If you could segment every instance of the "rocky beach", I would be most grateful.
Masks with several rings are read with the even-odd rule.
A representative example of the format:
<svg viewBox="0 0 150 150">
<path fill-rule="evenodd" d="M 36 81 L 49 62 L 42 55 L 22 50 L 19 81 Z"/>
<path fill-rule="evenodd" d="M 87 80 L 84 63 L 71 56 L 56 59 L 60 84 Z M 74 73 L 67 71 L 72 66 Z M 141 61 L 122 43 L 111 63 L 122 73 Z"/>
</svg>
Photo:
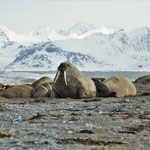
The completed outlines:
<svg viewBox="0 0 150 150">
<path fill-rule="evenodd" d="M 149 112 L 150 105 L 150 101 L 149 97 L 150 93 L 150 84 L 134 83 L 136 87 L 137 91 L 137 96 L 133 97 L 116 98 L 112 97 L 106 98 L 74 99 L 67 98 L 65 99 L 37 98 L 36 99 L 32 98 L 27 99 L 23 98 L 13 98 L 9 99 L 0 97 L 0 148 L 3 149 L 83 149 L 96 150 L 109 149 L 113 150 L 120 149 L 128 150 L 133 149 L 131 150 L 149 149 L 150 145 L 150 110 Z M 21 120 L 16 121 L 19 116 L 21 116 Z"/>
</svg>

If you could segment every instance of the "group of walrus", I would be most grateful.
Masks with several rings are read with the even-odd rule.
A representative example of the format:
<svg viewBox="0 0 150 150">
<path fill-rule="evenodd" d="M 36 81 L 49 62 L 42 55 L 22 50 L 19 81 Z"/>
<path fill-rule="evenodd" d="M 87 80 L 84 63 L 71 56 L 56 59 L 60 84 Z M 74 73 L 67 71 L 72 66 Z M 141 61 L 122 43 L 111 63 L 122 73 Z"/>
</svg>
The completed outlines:
<svg viewBox="0 0 150 150">
<path fill-rule="evenodd" d="M 115 76 L 107 79 L 101 78 L 91 78 L 83 74 L 72 64 L 68 62 L 64 62 L 59 65 L 59 66 L 57 70 L 57 73 L 54 79 L 54 80 L 49 77 L 43 77 L 36 81 L 31 84 L 15 85 L 5 85 L 1 83 L 0 84 L 0 95 L 1 97 L 10 98 L 38 98 L 42 97 L 59 98 L 65 98 L 69 97 L 75 99 L 87 98 L 96 97 L 119 97 L 132 96 L 136 96 L 136 89 L 133 83 L 127 78 L 123 76 Z M 134 82 L 145 82 L 150 79 L 150 77 L 141 77 Z"/>
</svg>

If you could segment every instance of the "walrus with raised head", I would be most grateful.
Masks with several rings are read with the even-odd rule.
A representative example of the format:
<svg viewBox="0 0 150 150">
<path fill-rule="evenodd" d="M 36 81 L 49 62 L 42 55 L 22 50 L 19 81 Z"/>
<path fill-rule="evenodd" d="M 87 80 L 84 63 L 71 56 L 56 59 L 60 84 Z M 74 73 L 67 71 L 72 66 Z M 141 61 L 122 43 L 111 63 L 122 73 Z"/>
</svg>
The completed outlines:
<svg viewBox="0 0 150 150">
<path fill-rule="evenodd" d="M 32 97 L 35 98 L 45 97 L 49 97 L 49 94 L 52 89 L 51 84 L 49 83 L 45 83 L 43 84 L 42 84 L 38 87 L 34 88 L 32 91 Z"/>
<path fill-rule="evenodd" d="M 52 83 L 53 81 L 54 80 L 49 77 L 45 77 L 47 76 L 43 77 L 42 77 L 38 80 L 32 83 L 31 86 L 34 88 L 36 88 L 45 83 Z"/>
<path fill-rule="evenodd" d="M 83 74 L 72 64 L 68 62 L 64 62 L 60 64 L 58 68 L 58 71 L 55 77 L 54 82 L 52 86 L 52 90 L 51 95 L 52 98 L 56 97 L 57 98 L 64 98 L 68 97 L 73 98 L 82 98 L 95 97 L 96 95 L 96 87 L 94 83 L 91 78 L 88 77 Z"/>
<path fill-rule="evenodd" d="M 10 87 L 1 91 L 0 92 L 0 96 L 7 98 L 30 98 L 32 93 L 32 89 L 33 89 L 31 86 L 27 85 L 17 85 Z"/>
<path fill-rule="evenodd" d="M 116 93 L 116 97 L 120 97 L 131 96 L 135 96 L 136 94 L 136 89 L 133 83 L 127 78 L 123 76 L 116 76 L 112 77 L 103 81 L 103 83 L 107 86 L 110 91 L 110 92 L 114 92 Z"/>
</svg>

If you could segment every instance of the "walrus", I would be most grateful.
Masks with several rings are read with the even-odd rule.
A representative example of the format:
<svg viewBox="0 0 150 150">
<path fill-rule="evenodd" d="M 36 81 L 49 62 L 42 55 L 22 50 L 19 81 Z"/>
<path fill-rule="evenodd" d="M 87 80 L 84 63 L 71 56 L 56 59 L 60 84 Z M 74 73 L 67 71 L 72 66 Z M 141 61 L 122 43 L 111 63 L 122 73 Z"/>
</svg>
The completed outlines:
<svg viewBox="0 0 150 150">
<path fill-rule="evenodd" d="M 39 87 L 41 84 L 48 83 L 49 82 L 50 83 L 54 82 L 52 81 L 54 80 L 49 77 L 45 77 L 47 76 L 43 77 L 36 81 L 31 84 L 32 87 L 35 88 Z"/>
<path fill-rule="evenodd" d="M 51 84 L 49 83 L 45 83 L 43 84 L 42 84 L 38 87 L 34 88 L 32 91 L 32 97 L 34 98 L 45 97 L 49 97 L 50 92 L 52 89 Z"/>
<path fill-rule="evenodd" d="M 150 75 L 147 75 L 139 77 L 135 80 L 135 83 L 140 83 L 145 84 L 150 83 Z"/>
<path fill-rule="evenodd" d="M 5 89 L 1 91 L 0 92 L 0 96 L 7 98 L 30 98 L 32 93 L 32 89 L 33 89 L 31 86 L 27 85 L 17 85 L 13 86 L 9 88 Z"/>
<path fill-rule="evenodd" d="M 114 92 L 116 93 L 116 97 L 120 97 L 131 96 L 135 96 L 136 94 L 136 89 L 133 83 L 127 78 L 123 76 L 116 76 L 112 77 L 103 81 L 103 83 L 107 86 L 110 91 L 110 92 Z"/>
<path fill-rule="evenodd" d="M 97 92 L 96 96 L 99 97 L 113 97 L 117 94 L 114 92 L 110 92 L 110 91 L 106 85 L 102 82 L 98 79 L 100 78 L 90 78 L 94 81 L 97 91 Z"/>
<path fill-rule="evenodd" d="M 60 64 L 52 86 L 51 97 L 52 98 L 56 97 L 57 98 L 64 98 L 68 97 L 76 99 L 78 98 L 78 99 L 82 98 L 95 97 L 96 95 L 96 87 L 94 83 L 91 78 L 90 78 L 83 74 L 72 64 L 68 62 L 64 62 Z"/>
</svg>

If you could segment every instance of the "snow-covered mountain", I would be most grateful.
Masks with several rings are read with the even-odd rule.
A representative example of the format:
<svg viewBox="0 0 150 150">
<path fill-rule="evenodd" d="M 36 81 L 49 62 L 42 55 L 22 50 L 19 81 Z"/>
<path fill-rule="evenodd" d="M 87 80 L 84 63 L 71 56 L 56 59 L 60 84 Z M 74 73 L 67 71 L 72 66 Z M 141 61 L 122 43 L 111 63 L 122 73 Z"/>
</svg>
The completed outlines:
<svg viewBox="0 0 150 150">
<path fill-rule="evenodd" d="M 95 27 L 94 25 L 88 24 L 81 22 L 80 22 L 74 25 L 70 28 L 67 30 L 62 30 L 56 31 L 51 28 L 48 26 L 44 26 L 38 29 L 34 34 L 34 35 L 36 38 L 37 39 L 41 39 L 41 41 L 46 41 L 47 39 L 52 41 L 56 41 L 72 39 L 82 39 L 89 36 L 94 34 L 97 33 L 108 34 L 106 35 L 114 33 L 116 30 L 117 29 L 109 28 L 104 26 L 100 27 Z"/>
<path fill-rule="evenodd" d="M 67 35 L 74 34 L 80 35 L 92 30 L 96 28 L 94 25 L 81 22 L 78 22 L 78 23 L 72 26 L 72 27 L 65 31 L 61 30 L 60 33 Z"/>
<path fill-rule="evenodd" d="M 19 43 L 27 43 L 38 42 L 42 40 L 37 38 L 39 37 L 34 36 L 33 33 L 18 34 L 10 30 L 5 26 L 4 25 L 0 25 L 0 47 L 4 44 L 8 43 L 9 41 Z"/>
<path fill-rule="evenodd" d="M 124 29 L 118 28 L 105 27 L 105 26 L 100 27 L 96 27 L 90 24 L 85 24 L 80 22 L 67 30 L 62 30 L 56 31 L 47 26 L 43 27 L 32 33 L 18 34 L 10 30 L 6 27 L 0 24 L 0 69 L 2 70 L 6 69 L 13 70 L 55 70 L 61 62 L 65 61 L 69 61 L 77 66 L 81 70 L 96 70 L 100 71 L 113 70 L 140 70 L 138 71 L 146 70 L 150 70 L 149 64 L 150 58 L 150 28 L 146 27 L 138 28 L 130 32 L 126 32 Z"/>
<path fill-rule="evenodd" d="M 31 46 L 22 49 L 13 61 L 13 62 L 9 64 L 6 68 L 7 69 L 15 70 L 14 69 L 25 71 L 28 70 L 51 70 L 56 70 L 60 63 L 66 61 L 68 61 L 76 65 L 79 69 L 83 70 L 96 70 L 100 64 L 103 64 L 103 62 L 99 62 L 94 58 L 90 56 L 81 54 L 82 53 L 69 52 L 62 50 L 54 45 L 53 44 L 52 42 L 48 41 L 49 42 L 44 42 L 36 44 L 34 44 Z"/>
<path fill-rule="evenodd" d="M 98 32 L 94 33 L 84 38 L 76 39 L 69 39 L 61 41 L 55 41 L 54 44 L 59 47 L 68 51 L 72 51 L 81 52 L 81 53 L 90 55 L 96 58 L 105 62 L 106 66 L 101 66 L 102 71 L 103 70 L 150 70 L 150 68 L 148 64 L 147 66 L 149 59 L 150 61 L 150 28 L 144 27 L 143 27 L 130 32 L 126 32 L 125 30 L 121 29 L 117 30 L 113 33 L 107 34 L 109 35 Z"/>
</svg>

